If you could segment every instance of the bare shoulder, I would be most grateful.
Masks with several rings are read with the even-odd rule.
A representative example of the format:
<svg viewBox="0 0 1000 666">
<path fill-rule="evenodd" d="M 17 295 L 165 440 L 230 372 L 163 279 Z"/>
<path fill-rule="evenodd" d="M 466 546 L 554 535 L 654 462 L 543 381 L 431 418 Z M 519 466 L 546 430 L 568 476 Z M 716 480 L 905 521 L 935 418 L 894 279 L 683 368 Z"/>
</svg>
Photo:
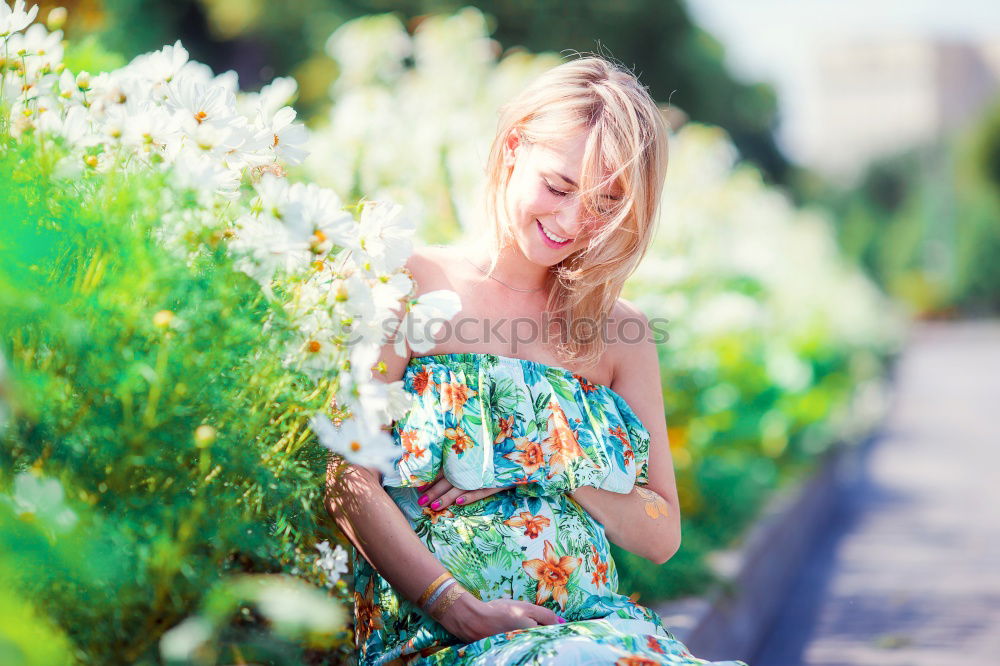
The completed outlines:
<svg viewBox="0 0 1000 666">
<path fill-rule="evenodd" d="M 404 265 L 416 284 L 416 295 L 439 289 L 450 289 L 452 283 L 447 271 L 447 247 L 438 245 L 424 245 L 415 248 Z"/>
<path fill-rule="evenodd" d="M 648 317 L 639 307 L 627 299 L 619 298 L 612 309 L 607 328 L 607 352 L 611 359 L 614 382 L 626 376 L 634 376 L 636 372 L 652 365 L 658 369 L 658 355 L 651 325 Z"/>
<path fill-rule="evenodd" d="M 665 443 L 667 439 L 662 381 L 657 332 L 647 315 L 634 304 L 624 299 L 618 299 L 610 318 L 608 351 L 612 356 L 614 373 L 611 386 L 632 408 L 641 422 L 649 429 L 654 441 Z M 654 447 L 662 451 L 664 446 Z"/>
<path fill-rule="evenodd" d="M 644 313 L 632 302 L 624 298 L 619 297 L 616 302 L 612 312 L 612 318 L 625 318 L 632 317 L 643 320 L 647 319 Z"/>
</svg>

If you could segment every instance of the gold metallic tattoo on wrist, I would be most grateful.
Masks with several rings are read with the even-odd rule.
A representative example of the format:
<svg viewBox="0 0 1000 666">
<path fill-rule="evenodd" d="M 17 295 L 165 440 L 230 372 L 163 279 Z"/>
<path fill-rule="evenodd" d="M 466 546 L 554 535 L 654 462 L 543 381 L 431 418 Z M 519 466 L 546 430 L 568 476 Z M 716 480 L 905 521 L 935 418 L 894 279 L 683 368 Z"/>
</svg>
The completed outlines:
<svg viewBox="0 0 1000 666">
<path fill-rule="evenodd" d="M 417 606 L 422 607 L 426 604 L 429 599 L 441 584 L 445 582 L 452 575 L 448 572 L 445 572 L 433 581 L 425 590 L 417 601 Z"/>
<path fill-rule="evenodd" d="M 446 612 L 466 590 L 456 583 L 450 587 L 430 610 L 431 617 L 440 622 Z"/>
<path fill-rule="evenodd" d="M 643 488 L 636 487 L 636 492 L 645 501 L 645 511 L 650 518 L 654 519 L 668 516 L 668 506 L 665 500 L 659 495 L 653 491 Z"/>
</svg>

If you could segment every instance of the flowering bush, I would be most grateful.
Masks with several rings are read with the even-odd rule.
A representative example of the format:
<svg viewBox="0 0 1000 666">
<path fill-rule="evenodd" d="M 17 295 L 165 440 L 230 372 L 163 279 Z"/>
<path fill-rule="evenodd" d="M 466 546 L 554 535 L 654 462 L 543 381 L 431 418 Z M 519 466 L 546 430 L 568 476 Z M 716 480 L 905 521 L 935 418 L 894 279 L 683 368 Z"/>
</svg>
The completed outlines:
<svg viewBox="0 0 1000 666">
<path fill-rule="evenodd" d="M 363 201 L 346 207 L 333 191 L 284 179 L 284 167 L 301 161 L 306 133 L 286 103 L 296 90 L 291 80 L 278 80 L 255 95 L 238 94 L 233 72 L 216 76 L 177 43 L 95 76 L 64 67 L 62 34 L 31 23 L 38 11 L 19 2 L 0 5 L 0 173 L 0 306 L 5 372 L 0 398 L 0 528 L 6 547 L 0 561 L 0 586 L 23 601 L 0 609 L 29 618 L 0 628 L 0 646 L 25 655 L 71 654 L 84 663 L 247 658 L 301 663 L 304 649 L 342 646 L 343 550 L 321 537 L 331 529 L 321 505 L 329 448 L 354 462 L 384 468 L 394 454 L 385 426 L 409 404 L 400 382 L 382 383 L 370 375 L 383 343 L 427 349 L 425 319 L 453 315 L 459 303 L 450 291 L 415 298 L 405 266 L 414 226 L 402 207 L 387 201 Z M 24 646 L 26 627 L 42 627 L 54 638 L 50 652 Z"/>
</svg>

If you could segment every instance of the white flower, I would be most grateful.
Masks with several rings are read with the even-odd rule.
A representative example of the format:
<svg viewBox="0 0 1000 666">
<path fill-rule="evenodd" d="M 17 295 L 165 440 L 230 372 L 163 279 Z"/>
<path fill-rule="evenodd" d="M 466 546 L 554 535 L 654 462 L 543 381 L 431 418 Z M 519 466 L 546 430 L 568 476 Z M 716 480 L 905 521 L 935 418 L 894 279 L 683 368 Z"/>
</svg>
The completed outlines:
<svg viewBox="0 0 1000 666">
<path fill-rule="evenodd" d="M 358 225 L 350 214 L 344 210 L 341 200 L 332 190 L 320 187 L 314 184 L 294 183 L 287 190 L 287 202 L 297 214 L 284 217 L 283 221 L 288 227 L 292 238 L 305 244 L 314 254 L 323 255 L 329 252 L 333 245 L 341 247 L 347 246 L 357 237 Z"/>
<path fill-rule="evenodd" d="M 449 290 L 436 290 L 420 295 L 404 318 L 400 330 L 401 335 L 397 335 L 394 341 L 394 349 L 399 356 L 407 358 L 406 344 L 417 354 L 428 352 L 436 343 L 435 338 L 445 322 L 455 316 L 461 310 L 461 300 L 456 292 Z"/>
<path fill-rule="evenodd" d="M 255 595 L 255 601 L 262 614 L 268 618 L 278 633 L 287 636 L 293 636 L 303 632 L 329 632 L 341 628 L 345 619 L 343 608 L 324 593 L 298 579 L 285 576 L 268 576 L 259 587 Z"/>
<path fill-rule="evenodd" d="M 72 528 L 77 523 L 77 516 L 64 502 L 64 493 L 60 482 L 55 479 L 40 479 L 30 472 L 22 472 L 15 477 L 14 484 L 13 503 L 15 511 L 19 516 L 30 514 L 52 527 L 64 530 Z"/>
<path fill-rule="evenodd" d="M 224 164 L 206 154 L 200 154 L 191 149 L 185 149 L 179 153 L 170 173 L 173 184 L 182 189 L 188 189 L 205 194 L 216 194 L 227 197 L 237 197 L 241 175 L 239 171 L 227 168 Z"/>
<path fill-rule="evenodd" d="M 85 147 L 95 145 L 101 140 L 92 130 L 90 119 L 84 107 L 74 106 L 67 111 L 66 115 L 47 128 L 54 133 L 63 137 L 73 146 Z"/>
<path fill-rule="evenodd" d="M 131 110 L 125 129 L 125 134 L 123 141 L 134 151 L 139 154 L 159 154 L 169 161 L 173 161 L 181 147 L 179 139 L 180 131 L 173 117 L 163 107 L 157 106 L 149 102 L 145 102 Z"/>
<path fill-rule="evenodd" d="M 377 276 L 393 273 L 399 270 L 412 253 L 412 237 L 415 231 L 415 224 L 398 203 L 380 202 L 368 202 L 364 205 L 359 223 L 360 227 L 360 235 L 357 242 L 359 247 L 370 259 L 370 266 L 365 269 Z"/>
<path fill-rule="evenodd" d="M 194 660 L 197 650 L 211 639 L 214 632 L 212 624 L 199 616 L 193 616 L 186 619 L 163 634 L 159 643 L 161 656 L 166 661 L 177 661 L 188 662 Z"/>
<path fill-rule="evenodd" d="M 404 416 L 412 405 L 413 395 L 405 390 L 403 379 L 387 383 L 369 381 L 359 386 L 359 401 L 369 420 L 382 423 L 389 423 Z"/>
<path fill-rule="evenodd" d="M 293 122 L 296 116 L 295 110 L 287 106 L 278 110 L 268 122 L 262 114 L 258 119 L 258 124 L 264 127 L 265 136 L 271 138 L 271 148 L 277 156 L 292 165 L 299 165 L 310 152 L 302 148 L 308 138 L 308 134 L 304 125 Z"/>
<path fill-rule="evenodd" d="M 328 38 L 325 49 L 328 54 L 338 62 L 340 71 L 336 86 L 349 87 L 377 78 L 387 81 L 397 78 L 405 69 L 403 61 L 412 51 L 411 40 L 405 28 L 397 16 L 389 13 L 350 21 L 344 24 Z"/>
<path fill-rule="evenodd" d="M 75 78 L 70 70 L 64 69 L 59 76 L 58 81 L 56 85 L 58 89 L 60 98 L 67 101 L 72 100 L 78 102 L 82 101 L 82 97 L 79 89 L 76 85 Z"/>
<path fill-rule="evenodd" d="M 25 5 L 24 0 L 16 0 L 12 8 L 5 2 L 0 3 L 0 38 L 5 38 L 14 33 L 23 29 L 33 21 L 38 12 L 38 5 L 33 5 L 27 12 L 23 9 Z"/>
<path fill-rule="evenodd" d="M 309 420 L 310 428 L 315 432 L 321 445 L 342 457 L 350 463 L 373 468 L 386 472 L 393 468 L 393 463 L 399 455 L 399 451 L 389 434 L 377 426 L 372 426 L 357 415 L 343 419 L 339 427 L 334 425 L 326 415 L 318 413 Z"/>
<path fill-rule="evenodd" d="M 33 24 L 22 34 L 12 34 L 9 38 L 6 51 L 10 54 L 24 53 L 24 62 L 28 78 L 35 78 L 43 72 L 51 72 L 63 60 L 62 31 L 57 31 L 50 33 L 42 24 Z"/>
<path fill-rule="evenodd" d="M 142 77 L 152 83 L 171 82 L 188 61 L 188 51 L 181 45 L 181 41 L 177 40 L 172 46 L 168 45 L 157 51 L 137 56 L 126 68 L 129 72 Z"/>
<path fill-rule="evenodd" d="M 270 173 L 264 173 L 260 181 L 253 185 L 258 195 L 251 205 L 255 211 L 262 211 L 266 214 L 280 220 L 285 216 L 285 208 L 288 203 L 288 190 L 290 185 L 287 179 L 278 177 Z"/>
<path fill-rule="evenodd" d="M 254 186 L 259 195 L 252 204 L 257 216 L 245 216 L 240 219 L 239 239 L 235 245 L 244 255 L 253 258 L 258 267 L 247 271 L 257 279 L 270 279 L 276 271 L 283 270 L 289 274 L 295 274 L 308 269 L 312 261 L 329 253 L 334 245 L 342 246 L 351 243 L 356 234 L 357 224 L 349 214 L 342 209 L 342 203 L 334 191 L 311 184 L 296 183 L 289 185 L 287 180 L 265 173 L 260 182 Z"/>
<path fill-rule="evenodd" d="M 230 249 L 238 258 L 235 265 L 237 269 L 248 274 L 262 286 L 266 293 L 270 293 L 270 283 L 278 270 L 294 273 L 308 266 L 311 258 L 310 253 L 291 243 L 286 227 L 271 215 L 262 214 L 257 216 L 243 215 L 237 222 L 236 237 L 230 244 Z"/>
<path fill-rule="evenodd" d="M 222 86 L 210 86 L 191 78 L 181 78 L 169 86 L 170 97 L 169 101 L 179 113 L 185 127 L 192 125 L 213 124 L 224 126 L 236 116 L 235 107 L 235 97 Z"/>
<path fill-rule="evenodd" d="M 291 77 L 279 77 L 261 89 L 259 93 L 246 93 L 237 99 L 244 116 L 260 116 L 266 118 L 270 118 L 282 107 L 290 104 L 297 93 L 297 81 Z"/>
<path fill-rule="evenodd" d="M 341 363 L 343 351 L 335 341 L 336 332 L 328 316 L 321 307 L 316 307 L 297 321 L 304 328 L 293 342 L 283 361 L 286 366 L 296 368 L 315 380 L 327 375 L 335 374 Z"/>
<path fill-rule="evenodd" d="M 362 341 L 351 345 L 349 355 L 351 370 L 350 377 L 352 383 L 345 382 L 346 374 L 341 376 L 341 389 L 346 390 L 353 390 L 354 386 L 372 381 L 372 369 L 378 361 L 381 351 L 381 344 Z"/>
<path fill-rule="evenodd" d="M 331 549 L 328 541 L 324 541 L 316 545 L 317 550 L 319 550 L 320 554 L 316 561 L 316 566 L 325 574 L 327 587 L 332 588 L 339 579 L 341 575 L 347 572 L 348 568 L 348 554 L 339 544 L 333 549 Z"/>
</svg>

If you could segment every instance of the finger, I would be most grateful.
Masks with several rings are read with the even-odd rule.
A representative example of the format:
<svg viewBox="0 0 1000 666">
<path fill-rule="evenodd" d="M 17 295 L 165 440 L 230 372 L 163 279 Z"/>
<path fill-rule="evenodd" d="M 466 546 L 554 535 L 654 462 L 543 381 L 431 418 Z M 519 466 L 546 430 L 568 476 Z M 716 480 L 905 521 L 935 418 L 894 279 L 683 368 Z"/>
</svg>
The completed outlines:
<svg viewBox="0 0 1000 666">
<path fill-rule="evenodd" d="M 446 478 L 442 477 L 433 483 L 430 487 L 426 488 L 422 495 L 418 500 L 418 504 L 422 506 L 427 506 L 431 505 L 443 495 L 454 487 Z"/>
<path fill-rule="evenodd" d="M 529 605 L 525 602 L 521 602 L 510 609 L 510 613 L 517 625 L 517 629 L 525 629 L 539 626 L 539 624 L 529 613 L 525 607 Z"/>
<path fill-rule="evenodd" d="M 460 488 L 456 488 L 452 487 L 452 488 L 439 497 L 430 504 L 431 508 L 435 510 L 442 510 L 452 505 L 466 491 Z"/>
<path fill-rule="evenodd" d="M 532 618 L 528 616 L 524 616 L 521 622 L 521 626 L 519 628 L 523 629 L 527 629 L 535 627 L 540 625 L 537 621 Z"/>
<path fill-rule="evenodd" d="M 467 505 L 479 500 L 493 495 L 507 489 L 506 487 L 502 487 L 498 488 L 487 488 L 474 490 L 464 491 L 455 499 L 455 503 L 459 505 Z"/>
<path fill-rule="evenodd" d="M 526 603 L 525 613 L 540 625 L 547 625 L 560 624 L 566 622 L 563 618 L 551 610 L 547 608 L 533 604 Z"/>
</svg>

